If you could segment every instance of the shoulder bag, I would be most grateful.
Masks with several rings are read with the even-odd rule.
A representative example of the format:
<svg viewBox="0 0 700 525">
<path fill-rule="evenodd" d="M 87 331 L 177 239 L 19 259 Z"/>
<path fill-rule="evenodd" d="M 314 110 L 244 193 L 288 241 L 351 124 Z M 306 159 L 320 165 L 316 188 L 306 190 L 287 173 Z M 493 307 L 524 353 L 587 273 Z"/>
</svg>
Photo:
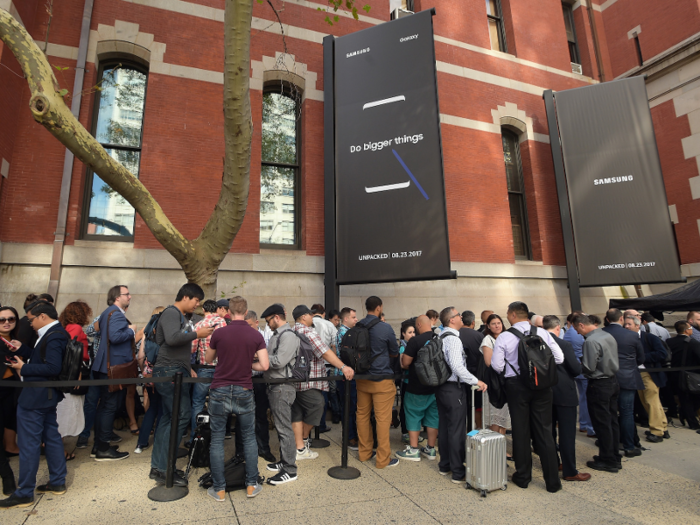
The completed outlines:
<svg viewBox="0 0 700 525">
<path fill-rule="evenodd" d="M 112 366 L 110 362 L 111 346 L 109 336 L 109 327 L 110 319 L 114 312 L 112 310 L 107 319 L 106 331 L 107 345 L 107 361 L 108 379 L 130 379 L 138 377 L 138 363 L 135 357 L 135 344 L 133 338 L 131 342 L 132 356 L 132 361 L 127 363 Z M 120 385 L 108 385 L 109 392 L 114 392 L 122 390 L 123 385 L 119 384 Z"/>
</svg>

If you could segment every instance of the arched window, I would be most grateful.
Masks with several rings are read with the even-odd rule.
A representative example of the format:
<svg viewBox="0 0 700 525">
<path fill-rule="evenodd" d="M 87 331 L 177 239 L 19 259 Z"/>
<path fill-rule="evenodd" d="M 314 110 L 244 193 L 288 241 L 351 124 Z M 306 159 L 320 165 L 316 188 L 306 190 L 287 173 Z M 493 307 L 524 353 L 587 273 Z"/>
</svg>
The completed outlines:
<svg viewBox="0 0 700 525">
<path fill-rule="evenodd" d="M 527 211 L 518 136 L 514 133 L 504 128 L 502 132 L 502 138 L 509 205 L 512 227 L 514 254 L 516 259 L 531 259 L 531 251 L 527 218 Z"/>
<path fill-rule="evenodd" d="M 270 247 L 299 247 L 299 157 L 298 100 L 288 91 L 280 93 L 278 81 L 273 91 L 263 93 L 262 146 L 261 186 L 260 227 L 260 244 Z"/>
<path fill-rule="evenodd" d="M 139 175 L 144 110 L 147 79 L 147 73 L 143 68 L 111 62 L 106 62 L 100 66 L 98 77 L 98 87 L 93 134 L 107 152 L 135 176 Z M 129 241 L 133 241 L 135 212 L 132 206 L 94 173 L 88 171 L 83 224 L 83 238 L 90 239 Z"/>
</svg>

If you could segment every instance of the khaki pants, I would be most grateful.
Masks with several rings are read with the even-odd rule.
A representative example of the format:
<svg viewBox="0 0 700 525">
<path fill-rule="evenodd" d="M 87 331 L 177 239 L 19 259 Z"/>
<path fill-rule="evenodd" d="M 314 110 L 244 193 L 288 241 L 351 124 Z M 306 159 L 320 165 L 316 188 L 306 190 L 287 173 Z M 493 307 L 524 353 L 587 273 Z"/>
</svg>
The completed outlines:
<svg viewBox="0 0 700 525">
<path fill-rule="evenodd" d="M 388 379 L 383 381 L 356 380 L 357 394 L 357 411 L 356 416 L 359 445 L 359 461 L 366 461 L 370 458 L 373 447 L 373 434 L 370 419 L 372 408 L 374 408 L 378 446 L 377 445 L 376 467 L 380 469 L 386 467 L 391 459 L 390 430 L 393 404 L 396 393 L 396 388 L 393 380 Z"/>
<path fill-rule="evenodd" d="M 640 370 L 645 389 L 638 391 L 641 401 L 648 414 L 649 422 L 649 428 L 652 434 L 661 437 L 667 430 L 667 419 L 659 397 L 659 389 L 652 379 L 649 373 Z"/>
</svg>

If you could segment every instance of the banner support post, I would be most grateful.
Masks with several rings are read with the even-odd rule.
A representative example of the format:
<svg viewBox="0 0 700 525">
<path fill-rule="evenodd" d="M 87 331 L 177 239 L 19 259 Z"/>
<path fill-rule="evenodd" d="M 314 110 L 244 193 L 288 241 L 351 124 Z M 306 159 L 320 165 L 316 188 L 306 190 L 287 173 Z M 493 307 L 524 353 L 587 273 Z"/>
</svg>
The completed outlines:
<svg viewBox="0 0 700 525">
<path fill-rule="evenodd" d="M 565 253 L 570 302 L 572 311 L 578 311 L 582 310 L 581 298 L 578 277 L 570 207 L 568 197 L 561 145 L 555 111 L 553 90 L 548 90 L 543 93 L 549 131 L 550 145 L 553 161 L 563 238 Z"/>
<path fill-rule="evenodd" d="M 339 309 L 339 287 L 337 283 L 336 266 L 336 208 L 335 195 L 336 191 L 335 178 L 335 112 L 334 89 L 334 37 L 330 35 L 323 38 L 324 84 L 324 212 L 325 234 L 324 238 L 325 256 L 325 295 L 324 299 L 326 312 L 332 309 Z"/>
</svg>

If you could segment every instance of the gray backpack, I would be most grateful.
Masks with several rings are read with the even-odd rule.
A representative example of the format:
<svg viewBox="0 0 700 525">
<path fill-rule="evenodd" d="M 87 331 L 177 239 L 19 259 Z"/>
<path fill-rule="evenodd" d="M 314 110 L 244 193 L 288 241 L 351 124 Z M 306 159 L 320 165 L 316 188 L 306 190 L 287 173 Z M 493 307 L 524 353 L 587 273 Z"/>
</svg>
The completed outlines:
<svg viewBox="0 0 700 525">
<path fill-rule="evenodd" d="M 290 330 L 299 340 L 300 344 L 296 355 L 287 365 L 287 369 L 291 371 L 291 376 L 288 372 L 287 376 L 296 379 L 300 379 L 305 382 L 310 378 L 311 363 L 314 358 L 314 354 L 312 344 L 306 335 L 295 332 L 296 331 Z M 278 350 L 282 333 L 277 339 L 277 343 L 271 353 L 275 355 Z"/>
<path fill-rule="evenodd" d="M 416 375 L 421 383 L 426 386 L 435 387 L 439 386 L 445 383 L 452 374 L 452 372 L 445 358 L 443 347 L 443 339 L 448 336 L 458 337 L 455 334 L 448 332 L 437 336 L 433 336 L 417 353 L 414 363 Z"/>
</svg>

